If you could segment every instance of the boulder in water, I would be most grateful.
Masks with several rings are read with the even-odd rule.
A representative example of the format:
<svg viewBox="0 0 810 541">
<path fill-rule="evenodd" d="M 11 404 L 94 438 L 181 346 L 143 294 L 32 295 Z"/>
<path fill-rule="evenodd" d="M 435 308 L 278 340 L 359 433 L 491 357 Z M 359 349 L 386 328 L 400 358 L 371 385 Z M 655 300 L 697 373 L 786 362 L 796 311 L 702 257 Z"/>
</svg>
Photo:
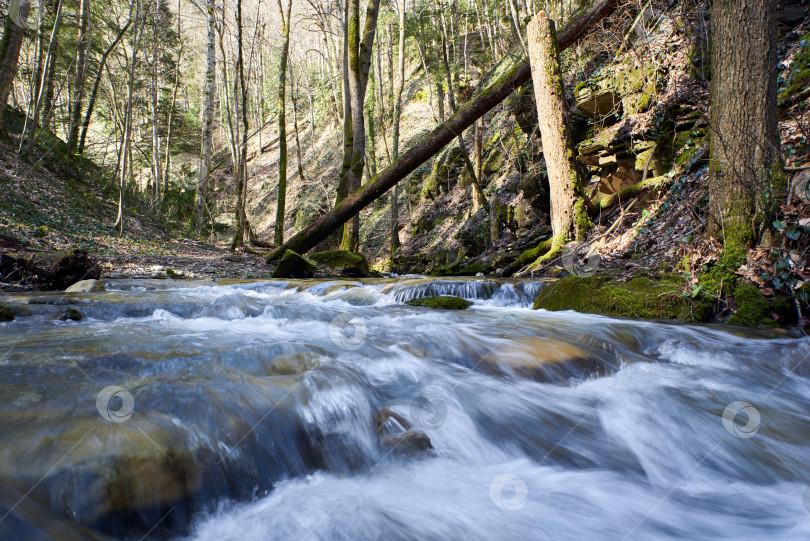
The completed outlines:
<svg viewBox="0 0 810 541">
<path fill-rule="evenodd" d="M 15 319 L 15 314 L 10 306 L 4 304 L 0 304 L 0 322 L 6 322 L 11 321 Z"/>
<path fill-rule="evenodd" d="M 362 253 L 340 250 L 333 250 L 331 251 L 324 251 L 311 254 L 309 258 L 320 266 L 335 274 L 340 276 L 360 278 L 369 276 L 370 267 L 366 258 Z"/>
<path fill-rule="evenodd" d="M 615 317 L 625 317 L 651 319 L 676 319 L 687 322 L 707 322 L 713 315 L 713 302 L 709 299 L 683 295 L 684 283 L 682 276 L 662 274 L 661 275 L 637 276 L 628 280 L 601 275 L 587 276 L 572 276 L 548 283 L 540 292 L 535 301 L 533 308 L 552 311 L 569 310 Z"/>
<path fill-rule="evenodd" d="M 70 285 L 82 280 L 100 278 L 101 269 L 97 262 L 89 256 L 87 251 L 77 249 L 70 251 L 44 252 L 25 253 L 27 252 L 0 254 L 0 280 L 6 282 L 17 283 L 43 290 L 62 290 Z"/>
<path fill-rule="evenodd" d="M 291 250 L 287 250 L 275 269 L 272 274 L 272 278 L 309 278 L 313 277 L 317 265 Z"/>
<path fill-rule="evenodd" d="M 59 312 L 57 319 L 63 321 L 69 321 L 67 320 L 76 321 L 82 321 L 82 316 L 81 312 L 77 309 L 72 307 L 67 307 Z"/>
<path fill-rule="evenodd" d="M 469 308 L 473 303 L 460 297 L 452 296 L 433 296 L 429 297 L 416 298 L 406 301 L 406 304 L 413 306 L 421 306 L 435 309 L 452 310 L 463 310 Z"/>
<path fill-rule="evenodd" d="M 106 292 L 106 289 L 104 285 L 100 280 L 94 279 L 90 279 L 77 282 L 65 289 L 65 292 L 72 293 L 101 292 Z"/>
<path fill-rule="evenodd" d="M 424 432 L 413 429 L 413 424 L 402 415 L 385 406 L 375 413 L 375 420 L 377 424 L 380 445 L 390 453 L 402 456 L 414 456 L 429 451 L 433 448 L 430 439 Z"/>
</svg>

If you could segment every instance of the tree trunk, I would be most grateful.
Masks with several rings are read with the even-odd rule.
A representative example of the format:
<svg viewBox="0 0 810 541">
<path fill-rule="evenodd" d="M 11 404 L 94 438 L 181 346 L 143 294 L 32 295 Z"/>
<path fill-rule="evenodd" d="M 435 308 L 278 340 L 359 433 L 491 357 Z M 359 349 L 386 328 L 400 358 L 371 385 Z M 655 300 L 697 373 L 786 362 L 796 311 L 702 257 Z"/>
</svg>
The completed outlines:
<svg viewBox="0 0 810 541">
<path fill-rule="evenodd" d="M 140 16 L 140 0 L 135 0 L 134 5 L 131 9 L 131 18 L 134 22 L 132 56 L 131 55 L 128 89 L 127 107 L 125 115 L 124 130 L 121 152 L 119 156 L 123 161 L 122 169 L 120 174 L 119 191 L 118 214 L 114 227 L 118 227 L 119 233 L 123 234 L 123 209 L 128 167 L 131 169 L 132 165 L 131 148 L 132 113 L 136 68 L 138 46 L 143 30 L 139 33 L 138 25 Z"/>
<path fill-rule="evenodd" d="M 56 49 L 58 45 L 58 34 L 61 23 L 62 8 L 63 4 L 62 0 L 58 0 L 51 36 L 40 83 L 39 91 L 36 100 L 32 115 L 27 115 L 23 128 L 20 149 L 27 152 L 32 149 L 36 139 L 36 131 L 40 118 L 40 114 L 44 102 L 48 101 L 48 96 L 51 91 L 51 87 L 53 68 L 55 61 Z M 26 137 L 29 133 L 30 126 L 30 136 L 26 141 Z"/>
<path fill-rule="evenodd" d="M 87 132 L 94 108 L 98 91 L 102 78 L 107 59 L 111 53 L 121 40 L 132 23 L 131 19 L 121 30 L 113 42 L 103 54 L 99 64 L 98 72 L 95 81 L 90 97 L 82 126 L 81 135 L 79 139 L 78 149 L 78 153 L 82 154 L 84 149 Z"/>
<path fill-rule="evenodd" d="M 163 178 L 164 183 L 163 192 L 164 196 L 168 192 L 171 172 L 171 144 L 173 128 L 175 109 L 180 79 L 180 71 L 184 47 L 181 30 L 181 19 L 178 15 L 177 20 L 177 33 L 180 45 L 178 52 L 177 61 L 174 77 L 174 83 L 167 121 L 166 150 Z M 179 4 L 178 6 L 178 14 L 179 12 Z"/>
<path fill-rule="evenodd" d="M 296 234 L 268 256 L 268 261 L 276 261 L 289 249 L 303 254 L 325 239 L 336 229 L 378 198 L 437 153 L 461 132 L 497 105 L 531 78 L 531 69 L 528 61 L 522 58 L 490 85 L 478 93 L 455 114 L 418 142 L 398 160 L 365 185 L 362 189 L 349 196 L 331 211 L 325 214 L 304 230 Z M 598 0 L 567 25 L 557 36 L 560 51 L 564 50 L 581 38 L 589 27 L 613 11 L 616 6 L 616 0 Z"/>
<path fill-rule="evenodd" d="M 277 0 L 281 19 L 283 39 L 280 60 L 279 70 L 278 111 L 279 151 L 279 167 L 277 207 L 274 239 L 274 243 L 280 246 L 283 242 L 286 200 L 287 176 L 287 144 L 286 121 L 286 79 L 289 48 L 290 22 L 292 0 L 288 0 L 286 15 L 283 8 L 281 0 Z"/>
<path fill-rule="evenodd" d="M 394 163 L 399 159 L 399 146 L 400 124 L 402 105 L 402 95 L 404 90 L 405 64 L 405 36 L 406 6 L 407 0 L 401 0 L 397 5 L 399 12 L 398 73 L 398 81 L 395 94 L 393 118 L 392 153 Z M 390 258 L 394 258 L 400 246 L 399 232 L 398 183 L 393 188 L 391 196 L 391 205 Z"/>
<path fill-rule="evenodd" d="M 75 81 L 74 82 L 74 94 L 71 109 L 71 114 L 68 143 L 69 153 L 75 153 L 78 144 L 79 126 L 81 119 L 81 113 L 85 92 L 86 66 L 86 61 L 88 45 L 90 40 L 89 34 L 90 28 L 90 0 L 81 0 L 79 17 L 80 21 L 79 32 L 79 40 L 77 48 Z"/>
<path fill-rule="evenodd" d="M 235 190 L 237 194 L 236 223 L 236 231 L 231 246 L 232 250 L 243 244 L 245 235 L 249 228 L 246 215 L 247 195 L 247 145 L 249 128 L 248 123 L 248 93 L 246 83 L 244 65 L 243 40 L 242 0 L 237 0 L 237 11 L 238 69 L 238 74 L 241 91 L 241 123 L 242 121 L 238 171 Z M 289 23 L 289 10 L 287 16 L 285 24 Z"/>
<path fill-rule="evenodd" d="M 576 162 L 559 59 L 559 54 L 553 21 L 548 18 L 544 11 L 540 11 L 527 26 L 528 46 L 539 126 L 550 185 L 550 206 L 551 222 L 555 243 L 558 247 L 571 239 L 574 231 L 574 205 L 581 182 Z"/>
<path fill-rule="evenodd" d="M 348 76 L 352 128 L 352 150 L 350 166 L 347 175 L 347 188 L 349 193 L 353 193 L 360 188 L 365 162 L 366 141 L 364 112 L 363 110 L 376 31 L 380 0 L 370 0 L 366 12 L 366 17 L 361 41 L 360 30 L 359 0 L 349 0 L 348 46 L 349 53 L 348 58 L 349 67 Z M 355 251 L 359 250 L 359 215 L 352 219 L 350 226 L 345 228 L 340 249 Z"/>
<path fill-rule="evenodd" d="M 8 135 L 5 127 L 4 114 L 17 72 L 20 51 L 25 32 L 25 28 L 19 27 L 9 14 L 5 19 L 2 41 L 0 41 L 0 138 L 7 139 Z M 18 22 L 26 24 L 32 3 L 28 2 L 19 7 Z"/>
<path fill-rule="evenodd" d="M 786 184 L 780 157 L 777 118 L 777 56 L 776 1 L 744 2 L 740 0 L 714 0 L 711 15 L 713 45 L 712 58 L 711 123 L 713 131 L 710 146 L 711 159 L 709 189 L 709 200 L 712 217 L 711 232 L 724 240 L 726 260 L 735 267 L 744 264 L 747 244 L 758 240 L 769 222 L 773 207 L 783 202 Z"/>
<path fill-rule="evenodd" d="M 194 221 L 196 230 L 199 231 L 202 223 L 205 187 L 207 186 L 211 163 L 213 128 L 216 59 L 215 54 L 215 0 L 207 0 L 207 56 L 205 80 L 204 85 L 202 135 L 200 161 L 197 183 L 196 184 Z"/>
</svg>

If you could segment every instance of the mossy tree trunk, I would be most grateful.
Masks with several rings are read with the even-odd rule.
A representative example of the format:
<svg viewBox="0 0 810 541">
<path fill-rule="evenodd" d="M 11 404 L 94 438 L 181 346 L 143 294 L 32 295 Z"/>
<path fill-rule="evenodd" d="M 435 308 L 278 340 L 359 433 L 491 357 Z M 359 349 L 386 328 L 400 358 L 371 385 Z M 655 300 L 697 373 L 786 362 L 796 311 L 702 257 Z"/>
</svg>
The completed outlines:
<svg viewBox="0 0 810 541">
<path fill-rule="evenodd" d="M 711 125 L 713 130 L 710 146 L 711 159 L 709 193 L 712 233 L 723 239 L 727 262 L 736 265 L 744 263 L 746 248 L 750 242 L 759 240 L 774 206 L 783 201 L 786 185 L 780 157 L 777 118 L 777 48 L 776 1 L 715 0 L 712 4 L 712 102 Z"/>
<path fill-rule="evenodd" d="M 302 254 L 307 252 L 367 206 L 383 195 L 417 168 L 435 155 L 450 142 L 456 139 L 456 134 L 469 127 L 531 78 L 531 70 L 528 60 L 518 60 L 515 64 L 489 86 L 480 91 L 453 115 L 414 145 L 397 160 L 359 190 L 349 196 L 331 211 L 325 214 L 304 230 L 297 233 L 268 256 L 268 261 L 276 261 L 289 249 Z M 614 11 L 617 0 L 599 0 L 586 8 L 558 34 L 558 44 L 561 51 L 579 40 L 593 24 Z"/>
<path fill-rule="evenodd" d="M 575 205 L 581 180 L 575 158 L 567 105 L 564 94 L 564 89 L 559 60 L 559 50 L 553 21 L 542 11 L 533 17 L 527 27 L 528 47 L 535 97 L 544 156 L 549 177 L 550 193 L 550 213 L 555 247 L 559 246 L 571 239 L 575 224 Z"/>
</svg>

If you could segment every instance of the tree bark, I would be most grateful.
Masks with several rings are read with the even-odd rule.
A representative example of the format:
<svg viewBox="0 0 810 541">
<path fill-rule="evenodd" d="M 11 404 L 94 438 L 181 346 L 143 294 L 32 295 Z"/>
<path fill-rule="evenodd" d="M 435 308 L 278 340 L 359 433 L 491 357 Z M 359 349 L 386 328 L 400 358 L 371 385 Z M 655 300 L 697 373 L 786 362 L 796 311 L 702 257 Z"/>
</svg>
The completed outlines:
<svg viewBox="0 0 810 541">
<path fill-rule="evenodd" d="M 239 163 L 237 169 L 235 188 L 237 195 L 237 203 L 235 219 L 236 229 L 231 246 L 232 251 L 239 246 L 243 245 L 245 234 L 249 229 L 246 216 L 247 194 L 246 188 L 247 184 L 247 162 L 248 120 L 248 93 L 246 83 L 244 65 L 243 40 L 242 0 L 237 0 L 237 27 L 238 57 L 237 64 L 239 81 L 241 92 L 241 120 L 242 124 L 239 154 Z M 289 23 L 289 10 L 286 23 Z M 238 95 L 234 97 L 237 104 Z"/>
<path fill-rule="evenodd" d="M 20 149 L 26 152 L 30 151 L 34 144 L 36 139 L 36 130 L 39 123 L 41 110 L 44 102 L 49 101 L 48 96 L 51 92 L 52 85 L 51 85 L 57 47 L 58 47 L 58 33 L 61 26 L 63 1 L 58 0 L 51 36 L 40 83 L 39 91 L 36 100 L 32 115 L 27 115 L 23 128 Z M 26 138 L 29 132 L 29 125 L 31 134 L 26 141 Z"/>
<path fill-rule="evenodd" d="M 4 115 L 9 96 L 13 87 L 13 81 L 16 76 L 22 42 L 26 31 L 14 22 L 8 14 L 5 19 L 2 41 L 0 41 L 0 138 L 7 140 L 8 136 L 5 126 Z M 19 7 L 19 22 L 27 23 L 31 3 L 27 3 Z"/>
<path fill-rule="evenodd" d="M 287 144 L 286 121 L 286 78 L 289 49 L 290 20 L 292 0 L 288 0 L 286 15 L 283 8 L 281 0 L 277 0 L 282 24 L 282 32 L 283 38 L 279 69 L 278 113 L 279 147 L 279 168 L 277 208 L 275 226 L 274 243 L 278 245 L 283 244 L 286 199 L 287 177 Z"/>
<path fill-rule="evenodd" d="M 123 161 L 122 169 L 120 173 L 119 191 L 118 212 L 116 221 L 114 227 L 118 228 L 120 234 L 123 234 L 123 214 L 124 198 L 127 180 L 127 169 L 132 167 L 131 151 L 132 112 L 137 58 L 139 41 L 143 33 L 143 29 L 139 32 L 138 26 L 140 15 L 140 0 L 135 0 L 134 4 L 131 8 L 130 17 L 134 21 L 133 34 L 133 44 L 128 85 L 128 91 L 127 106 L 124 125 L 124 131 L 119 159 Z"/>
<path fill-rule="evenodd" d="M 367 7 L 366 16 L 361 40 L 360 29 L 359 0 L 349 0 L 348 46 L 348 61 L 349 65 L 348 76 L 351 116 L 352 148 L 351 159 L 346 182 L 349 194 L 360 188 L 365 162 L 366 143 L 364 110 L 363 110 L 376 31 L 380 0 L 370 0 Z M 359 250 L 359 215 L 351 220 L 350 226 L 345 228 L 340 249 L 355 251 Z"/>
<path fill-rule="evenodd" d="M 746 247 L 751 241 L 758 241 L 769 220 L 773 207 L 784 200 L 786 183 L 780 157 L 777 117 L 776 1 L 715 0 L 712 4 L 711 18 L 713 43 L 712 64 L 711 126 L 709 200 L 712 221 L 710 231 L 724 240 L 725 255 L 736 267 L 745 262 Z"/>
<path fill-rule="evenodd" d="M 328 237 L 330 233 L 354 216 L 433 156 L 465 129 L 497 105 L 531 78 L 531 69 L 528 60 L 521 59 L 489 86 L 478 93 L 456 113 L 408 150 L 401 158 L 384 170 L 361 189 L 349 196 L 331 211 L 325 214 L 304 230 L 296 234 L 268 256 L 268 261 L 276 261 L 289 249 L 303 254 Z M 571 21 L 557 36 L 560 52 L 577 41 L 591 25 L 611 13 L 616 8 L 616 0 L 599 0 L 583 10 L 580 15 Z"/>
<path fill-rule="evenodd" d="M 528 46 L 539 126 L 550 187 L 550 206 L 551 222 L 555 244 L 559 246 L 570 240 L 574 231 L 574 205 L 581 182 L 575 158 L 574 146 L 571 136 L 568 108 L 565 97 L 554 24 L 546 15 L 544 11 L 540 11 L 529 23 L 527 28 Z"/>
<path fill-rule="evenodd" d="M 86 63 L 87 51 L 89 43 L 90 17 L 90 0 L 81 0 L 79 17 L 80 21 L 79 32 L 79 40 L 77 48 L 76 63 L 76 69 L 74 85 L 74 94 L 71 109 L 71 116 L 69 130 L 68 146 L 70 154 L 75 152 L 78 144 L 79 126 L 81 119 L 81 111 L 85 93 Z"/>
<path fill-rule="evenodd" d="M 402 95 L 404 90 L 405 64 L 405 29 L 407 0 L 402 0 L 397 2 L 399 13 L 398 71 L 398 78 L 394 104 L 393 119 L 392 152 L 394 162 L 398 161 L 399 155 L 400 124 L 402 105 Z M 390 258 L 394 258 L 400 246 L 400 241 L 399 237 L 398 184 L 395 184 L 392 190 L 391 199 L 391 205 Z"/>
<path fill-rule="evenodd" d="M 210 172 L 212 148 L 215 81 L 216 58 L 215 53 L 215 0 L 207 0 L 207 56 L 203 103 L 203 119 L 200 164 L 196 186 L 194 220 L 197 231 L 201 228 L 204 203 L 204 194 Z"/>
</svg>

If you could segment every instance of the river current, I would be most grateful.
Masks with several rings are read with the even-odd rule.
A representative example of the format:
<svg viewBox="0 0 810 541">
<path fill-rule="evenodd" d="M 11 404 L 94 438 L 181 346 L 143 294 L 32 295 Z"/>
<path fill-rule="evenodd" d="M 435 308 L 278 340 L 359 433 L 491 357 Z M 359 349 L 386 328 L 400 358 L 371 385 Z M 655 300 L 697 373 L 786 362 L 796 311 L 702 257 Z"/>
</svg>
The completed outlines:
<svg viewBox="0 0 810 541">
<path fill-rule="evenodd" d="M 106 293 L 33 293 L 5 294 L 19 316 L 0 328 L 0 539 L 359 540 L 810 540 L 810 338 L 716 326 L 693 326 L 530 309 L 541 282 L 404 278 L 363 281 L 248 281 L 225 284 L 163 280 L 108 280 Z M 446 311 L 405 305 L 410 298 L 450 294 L 474 301 L 467 311 Z M 65 307 L 79 310 L 81 322 L 54 319 Z"/>
</svg>

